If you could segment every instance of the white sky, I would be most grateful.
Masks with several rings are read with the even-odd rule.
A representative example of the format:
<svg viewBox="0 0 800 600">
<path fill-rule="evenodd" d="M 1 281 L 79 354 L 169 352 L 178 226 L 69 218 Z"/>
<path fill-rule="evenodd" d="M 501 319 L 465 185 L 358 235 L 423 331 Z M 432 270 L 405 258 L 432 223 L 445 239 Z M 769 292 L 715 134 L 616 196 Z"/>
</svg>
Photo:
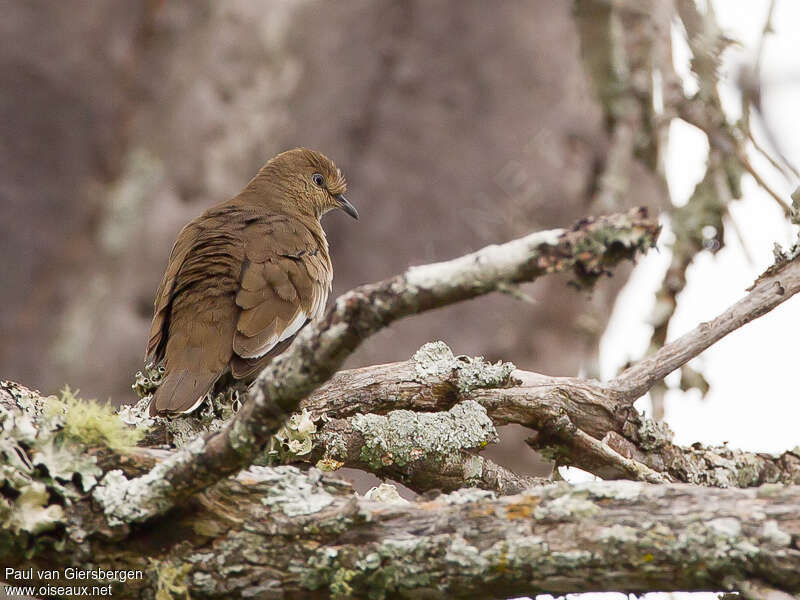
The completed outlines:
<svg viewBox="0 0 800 600">
<path fill-rule="evenodd" d="M 800 445 L 800 392 L 795 371 L 800 365 L 800 298 L 793 298 L 777 309 L 729 335 L 691 363 L 701 369 L 712 386 L 710 394 L 702 401 L 698 391 L 668 393 L 665 418 L 675 433 L 678 444 L 726 442 L 746 450 L 778 452 Z M 702 254 L 688 272 L 688 284 L 681 297 L 667 337 L 672 340 L 716 315 L 743 296 L 746 288 L 772 261 L 773 244 L 789 245 L 797 231 L 787 224 L 775 201 L 756 185 L 753 179 L 746 175 L 743 181 L 743 200 L 734 202 L 729 209 L 743 238 L 746 251 L 730 226 L 726 228 L 726 247 L 715 256 Z M 800 165 L 800 42 L 797 28 L 800 23 L 800 1 L 779 0 L 772 24 L 776 33 L 767 39 L 763 61 L 765 115 L 786 156 L 796 165 Z M 671 236 L 665 229 L 660 254 L 653 253 L 640 263 L 618 302 L 602 346 L 603 376 L 612 376 L 627 359 L 642 356 L 653 330 L 647 322 L 653 308 L 653 295 L 670 260 L 665 244 Z M 728 50 L 722 76 L 734 80 L 737 66 L 752 60 L 769 4 L 768 0 L 716 0 L 714 4 L 721 27 L 732 37 L 742 42 L 742 47 Z M 667 178 L 676 204 L 685 203 L 704 171 L 708 148 L 703 135 L 682 121 L 673 123 L 667 162 Z M 787 201 L 797 182 L 789 183 L 753 151 L 751 162 Z M 723 102 L 731 115 L 738 116 L 738 94 L 733 84 L 725 83 Z M 688 50 L 677 41 L 675 53 L 680 75 L 688 73 Z M 666 381 L 676 383 L 676 373 Z M 647 410 L 647 400 L 639 407 Z"/>
<path fill-rule="evenodd" d="M 712 389 L 702 401 L 699 392 L 669 391 L 666 402 L 666 418 L 679 444 L 728 442 L 733 448 L 778 453 L 800 445 L 800 386 L 797 382 L 800 359 L 800 298 L 795 297 L 771 312 L 729 335 L 690 363 L 704 373 Z M 672 340 L 713 317 L 743 296 L 756 277 L 773 261 L 772 248 L 776 241 L 786 248 L 797 236 L 797 229 L 788 225 L 776 203 L 746 175 L 743 180 L 743 199 L 732 204 L 729 209 L 743 238 L 745 249 L 732 228 L 727 227 L 726 246 L 715 256 L 701 255 L 687 273 L 687 282 L 667 337 Z M 763 59 L 763 105 L 768 124 L 787 158 L 800 169 L 800 13 L 800 0 L 778 0 L 773 22 L 774 34 L 767 39 Z M 639 263 L 618 301 L 601 345 L 601 366 L 603 377 L 611 378 L 626 361 L 643 356 L 653 329 L 648 323 L 657 290 L 670 259 L 667 243 L 672 235 L 666 228 L 659 243 L 660 253 L 653 252 Z M 721 75 L 728 81 L 722 88 L 724 107 L 734 119 L 740 115 L 738 94 L 733 83 L 738 66 L 753 59 L 770 0 L 712 0 L 720 24 L 727 34 L 743 44 L 727 51 Z M 676 205 L 685 203 L 704 172 L 708 148 L 704 136 L 683 121 L 672 124 L 666 165 L 668 182 Z M 799 181 L 787 182 L 751 149 L 750 159 L 764 178 L 788 201 Z M 677 35 L 674 51 L 679 74 L 689 76 L 688 49 Z M 717 594 L 652 594 L 645 595 L 650 600 L 669 598 L 716 600 Z M 628 600 L 624 593 L 581 594 L 582 600 Z M 560 469 L 565 478 L 574 482 L 592 477 L 575 469 Z M 648 397 L 637 402 L 638 408 L 649 411 Z M 676 385 L 678 377 L 675 373 L 666 381 Z"/>
<path fill-rule="evenodd" d="M 795 369 L 800 369 L 800 298 L 795 297 L 771 312 L 729 335 L 691 363 L 703 371 L 712 389 L 703 401 L 697 391 L 667 393 L 666 418 L 679 444 L 689 444 L 698 441 L 708 444 L 728 443 L 742 449 L 777 453 L 800 445 L 800 392 Z M 786 247 L 796 238 L 798 229 L 787 225 L 780 208 L 748 175 L 743 180 L 743 199 L 730 206 L 730 211 L 742 236 L 745 248 L 730 227 L 726 228 L 726 247 L 714 256 L 701 255 L 687 273 L 687 283 L 668 334 L 669 342 L 716 315 L 742 297 L 758 275 L 774 261 L 772 251 L 775 241 Z M 774 34 L 768 38 L 763 57 L 763 109 L 782 150 L 795 167 L 800 169 L 800 20 L 800 0 L 779 0 L 773 19 Z M 647 322 L 653 310 L 654 296 L 669 262 L 670 233 L 666 227 L 659 244 L 660 253 L 653 252 L 640 262 L 618 300 L 601 347 L 602 377 L 611 378 L 626 361 L 643 356 L 653 329 Z M 742 45 L 726 51 L 722 77 L 734 82 L 738 66 L 753 61 L 770 0 L 712 0 L 721 28 Z M 677 121 L 672 125 L 666 166 L 669 186 L 676 204 L 684 204 L 705 170 L 708 147 L 703 135 L 691 126 Z M 756 152 L 750 152 L 751 161 L 763 176 L 787 201 L 800 181 L 786 182 Z M 646 600 L 717 600 L 717 593 L 649 593 Z M 725 108 L 733 118 L 739 117 L 738 94 L 733 83 L 726 83 L 721 91 Z M 688 49 L 677 35 L 675 41 L 676 68 L 682 76 L 690 77 Z M 568 594 L 567 599 L 596 600 L 628 600 L 628 595 L 619 593 Z M 593 478 L 578 469 L 559 469 L 570 482 Z M 649 401 L 645 397 L 636 405 L 647 412 Z M 548 600 L 553 596 L 539 595 L 536 600 Z M 675 373 L 666 381 L 677 384 Z"/>
<path fill-rule="evenodd" d="M 800 385 L 796 382 L 800 361 L 800 298 L 795 297 L 771 312 L 729 335 L 690 363 L 704 373 L 712 389 L 702 401 L 699 392 L 669 391 L 666 402 L 666 418 L 679 444 L 728 442 L 732 447 L 777 453 L 800 445 Z M 732 204 L 729 209 L 742 236 L 745 249 L 731 227 L 726 228 L 726 247 L 714 256 L 702 254 L 687 273 L 688 282 L 670 326 L 668 340 L 672 340 L 718 314 L 745 294 L 745 290 L 773 260 L 772 249 L 776 241 L 786 248 L 797 235 L 796 228 L 787 225 L 779 206 L 748 175 L 743 178 L 743 199 Z M 767 39 L 763 59 L 763 107 L 768 123 L 784 153 L 797 169 L 800 163 L 800 0 L 779 0 L 773 19 L 774 34 Z M 602 376 L 611 378 L 626 361 L 643 356 L 653 330 L 648 321 L 653 309 L 654 296 L 669 262 L 670 232 L 666 227 L 659 244 L 660 253 L 652 252 L 640 262 L 618 300 L 601 347 Z M 733 84 L 738 66 L 753 60 L 770 0 L 712 0 L 720 24 L 727 34 L 743 44 L 726 51 L 722 74 L 727 81 L 722 89 L 724 106 L 733 119 L 740 115 L 738 92 Z M 708 147 L 705 137 L 688 124 L 676 121 L 672 126 L 666 164 L 668 182 L 676 205 L 684 204 L 704 173 Z M 799 181 L 787 182 L 751 148 L 750 160 L 762 175 L 788 202 Z M 679 74 L 689 77 L 688 49 L 680 36 L 675 38 L 675 57 Z M 670 597 L 697 600 L 715 600 L 718 594 L 653 594 L 645 595 L 650 600 Z M 624 593 L 581 594 L 582 600 L 626 600 Z M 576 469 L 560 469 L 570 482 L 592 478 Z M 638 408 L 649 411 L 648 397 L 637 402 Z M 673 374 L 666 382 L 676 385 L 679 375 Z"/>
<path fill-rule="evenodd" d="M 800 361 L 800 298 L 795 297 L 771 312 L 729 335 L 691 363 L 701 369 L 710 383 L 711 391 L 702 401 L 698 392 L 669 392 L 666 403 L 666 418 L 679 444 L 727 442 L 741 449 L 778 453 L 800 445 L 800 385 L 796 382 Z M 743 180 L 743 198 L 729 207 L 742 236 L 746 250 L 731 228 L 727 228 L 726 247 L 715 256 L 701 255 L 687 273 L 688 281 L 669 331 L 670 341 L 718 314 L 745 294 L 745 290 L 773 260 L 772 249 L 776 241 L 786 248 L 797 235 L 797 228 L 788 226 L 777 204 L 746 175 Z M 767 39 L 762 65 L 764 113 L 781 149 L 797 169 L 800 163 L 800 0 L 779 0 L 773 19 L 774 34 Z M 669 262 L 669 230 L 665 230 L 659 244 L 660 250 L 642 260 L 620 296 L 601 346 L 602 376 L 611 378 L 626 361 L 643 356 L 653 328 L 647 323 L 653 308 L 654 296 Z M 743 45 L 727 50 L 722 75 L 732 83 L 739 65 L 753 61 L 770 0 L 712 0 L 720 26 Z M 668 182 L 676 204 L 684 204 L 704 172 L 708 148 L 704 136 L 688 124 L 674 122 L 666 164 Z M 751 149 L 750 159 L 764 178 L 788 201 L 799 181 L 787 182 Z M 738 92 L 730 82 L 722 87 L 724 106 L 732 117 L 739 117 Z M 688 49 L 680 38 L 675 40 L 676 67 L 681 75 L 689 75 Z M 645 595 L 650 600 L 669 598 L 716 600 L 717 593 L 673 594 L 654 593 Z M 585 600 L 627 600 L 627 595 L 615 593 L 570 595 Z M 571 482 L 592 477 L 575 469 L 561 469 Z M 647 412 L 649 401 L 645 397 L 636 405 Z M 676 385 L 676 374 L 666 380 Z"/>
</svg>

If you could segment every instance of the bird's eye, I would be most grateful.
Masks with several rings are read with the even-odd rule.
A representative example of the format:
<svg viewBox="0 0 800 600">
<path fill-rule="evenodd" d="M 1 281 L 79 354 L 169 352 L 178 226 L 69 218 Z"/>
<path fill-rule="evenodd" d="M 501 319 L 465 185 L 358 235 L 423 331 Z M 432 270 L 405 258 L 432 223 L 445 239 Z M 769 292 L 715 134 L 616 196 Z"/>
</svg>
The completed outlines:
<svg viewBox="0 0 800 600">
<path fill-rule="evenodd" d="M 312 175 L 312 180 L 314 184 L 320 187 L 324 187 L 324 179 L 322 175 L 318 173 L 316 173 Z"/>
</svg>

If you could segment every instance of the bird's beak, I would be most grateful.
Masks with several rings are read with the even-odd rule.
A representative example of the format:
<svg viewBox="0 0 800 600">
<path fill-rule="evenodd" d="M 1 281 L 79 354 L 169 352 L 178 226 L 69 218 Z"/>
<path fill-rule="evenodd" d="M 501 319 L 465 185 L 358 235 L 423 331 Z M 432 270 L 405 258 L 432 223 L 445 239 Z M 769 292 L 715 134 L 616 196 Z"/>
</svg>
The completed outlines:
<svg viewBox="0 0 800 600">
<path fill-rule="evenodd" d="M 337 194 L 335 197 L 337 201 L 340 208 L 349 215 L 358 221 L 359 215 L 357 209 L 341 194 Z"/>
</svg>

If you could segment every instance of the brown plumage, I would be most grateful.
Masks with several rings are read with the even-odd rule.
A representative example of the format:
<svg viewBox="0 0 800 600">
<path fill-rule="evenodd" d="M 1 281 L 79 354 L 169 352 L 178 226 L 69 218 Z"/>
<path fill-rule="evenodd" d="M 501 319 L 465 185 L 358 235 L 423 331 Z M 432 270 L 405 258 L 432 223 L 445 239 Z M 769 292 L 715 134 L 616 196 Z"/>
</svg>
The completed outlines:
<svg viewBox="0 0 800 600">
<path fill-rule="evenodd" d="M 236 197 L 213 207 L 187 225 L 178 236 L 157 293 L 146 359 L 157 363 L 163 361 L 165 369 L 163 380 L 150 402 L 150 415 L 192 412 L 223 373 L 230 372 L 235 379 L 249 378 L 289 345 L 300 329 L 323 313 L 333 277 L 327 241 L 319 220 L 325 212 L 338 207 L 357 219 L 357 211 L 343 196 L 347 184 L 334 163 L 320 153 L 300 148 L 281 153 L 270 160 Z"/>
</svg>

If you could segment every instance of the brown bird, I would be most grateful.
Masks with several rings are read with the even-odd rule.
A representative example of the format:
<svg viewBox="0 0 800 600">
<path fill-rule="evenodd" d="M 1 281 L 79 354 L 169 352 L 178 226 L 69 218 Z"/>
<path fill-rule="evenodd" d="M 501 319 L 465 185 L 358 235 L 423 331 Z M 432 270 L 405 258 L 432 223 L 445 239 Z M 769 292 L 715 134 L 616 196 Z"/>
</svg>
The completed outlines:
<svg viewBox="0 0 800 600">
<path fill-rule="evenodd" d="M 150 415 L 186 414 L 196 409 L 221 376 L 229 372 L 235 380 L 252 377 L 275 356 L 285 350 L 303 326 L 323 314 L 332 281 L 332 269 L 326 237 L 319 220 L 323 214 L 338 207 L 357 220 L 358 211 L 345 199 L 346 183 L 339 169 L 324 154 L 301 148 L 285 151 L 271 159 L 236 197 L 212 207 L 182 229 L 175 243 L 157 294 L 146 359 L 165 366 L 164 379 L 149 403 Z"/>
</svg>

